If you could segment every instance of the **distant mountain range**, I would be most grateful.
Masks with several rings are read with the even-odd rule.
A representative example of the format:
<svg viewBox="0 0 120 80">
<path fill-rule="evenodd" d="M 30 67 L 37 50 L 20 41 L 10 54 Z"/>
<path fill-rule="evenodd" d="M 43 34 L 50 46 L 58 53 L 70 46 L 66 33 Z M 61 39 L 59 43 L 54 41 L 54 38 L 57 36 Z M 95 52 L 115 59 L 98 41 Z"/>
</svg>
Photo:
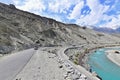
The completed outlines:
<svg viewBox="0 0 120 80">
<path fill-rule="evenodd" d="M 93 30 L 106 33 L 120 33 L 120 27 L 116 29 L 108 28 L 104 27 L 104 28 L 97 27 L 93 27 Z"/>
</svg>

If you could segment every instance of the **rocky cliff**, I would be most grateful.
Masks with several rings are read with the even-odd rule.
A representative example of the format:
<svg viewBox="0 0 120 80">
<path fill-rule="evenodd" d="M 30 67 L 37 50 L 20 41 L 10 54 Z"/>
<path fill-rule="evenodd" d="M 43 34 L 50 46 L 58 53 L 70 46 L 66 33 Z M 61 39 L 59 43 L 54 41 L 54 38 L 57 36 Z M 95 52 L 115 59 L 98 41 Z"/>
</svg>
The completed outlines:
<svg viewBox="0 0 120 80">
<path fill-rule="evenodd" d="M 12 4 L 8 5 L 1 3 L 0 4 L 0 53 L 4 53 L 4 54 L 12 52 L 10 51 L 15 51 L 29 48 L 34 47 L 35 42 L 38 41 L 41 46 L 45 46 L 62 45 L 73 45 L 86 43 L 89 44 L 94 44 L 111 43 L 119 43 L 120 41 L 120 39 L 117 37 L 112 36 L 104 33 L 97 32 L 93 30 L 73 24 L 65 24 L 49 18 L 42 17 L 38 15 L 24 11 L 18 9 L 13 5 Z"/>
</svg>

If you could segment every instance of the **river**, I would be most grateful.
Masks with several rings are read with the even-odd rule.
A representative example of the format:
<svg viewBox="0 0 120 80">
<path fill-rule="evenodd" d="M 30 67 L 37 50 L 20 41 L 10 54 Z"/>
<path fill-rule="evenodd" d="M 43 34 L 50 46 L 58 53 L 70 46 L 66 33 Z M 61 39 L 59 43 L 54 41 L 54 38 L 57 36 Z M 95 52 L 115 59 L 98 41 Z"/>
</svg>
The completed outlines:
<svg viewBox="0 0 120 80">
<path fill-rule="evenodd" d="M 120 67 L 115 64 L 108 59 L 105 54 L 105 51 L 109 49 L 106 48 L 102 48 L 104 49 L 99 49 L 95 51 L 97 52 L 94 52 L 88 56 L 88 62 L 87 62 L 91 67 L 93 72 L 94 70 L 102 79 L 103 80 L 120 80 Z"/>
</svg>

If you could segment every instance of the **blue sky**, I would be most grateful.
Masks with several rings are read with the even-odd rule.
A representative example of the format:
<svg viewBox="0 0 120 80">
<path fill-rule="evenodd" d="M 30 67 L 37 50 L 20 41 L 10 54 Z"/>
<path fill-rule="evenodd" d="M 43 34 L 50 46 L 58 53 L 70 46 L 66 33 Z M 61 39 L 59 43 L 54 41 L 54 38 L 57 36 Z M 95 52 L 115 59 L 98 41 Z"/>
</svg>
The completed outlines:
<svg viewBox="0 0 120 80">
<path fill-rule="evenodd" d="M 12 3 L 12 4 L 16 5 L 17 8 L 34 13 L 39 14 L 39 15 L 55 19 L 58 21 L 60 21 L 66 23 L 73 23 L 84 26 L 89 26 L 106 27 L 112 28 L 114 29 L 120 26 L 120 0 L 0 0 L 0 2 L 6 3 L 8 4 Z"/>
</svg>

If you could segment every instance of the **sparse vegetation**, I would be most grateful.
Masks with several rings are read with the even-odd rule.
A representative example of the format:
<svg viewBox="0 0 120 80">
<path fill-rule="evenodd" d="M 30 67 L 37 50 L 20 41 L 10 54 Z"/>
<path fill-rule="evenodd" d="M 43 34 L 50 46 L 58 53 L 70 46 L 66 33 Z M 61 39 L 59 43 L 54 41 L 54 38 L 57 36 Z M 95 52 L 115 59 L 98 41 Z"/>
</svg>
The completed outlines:
<svg viewBox="0 0 120 80">
<path fill-rule="evenodd" d="M 19 23 L 15 22 L 11 23 L 15 26 L 19 26 Z"/>
<path fill-rule="evenodd" d="M 78 52 L 79 53 L 75 54 L 75 57 L 79 57 L 80 53 Z"/>
<path fill-rule="evenodd" d="M 87 47 L 84 52 L 84 53 L 88 53 L 89 51 L 89 49 Z"/>
<path fill-rule="evenodd" d="M 73 63 L 74 61 L 74 64 L 78 65 L 79 63 L 78 59 L 74 59 Z"/>
<path fill-rule="evenodd" d="M 88 28 L 84 26 L 85 27 L 81 27 L 84 29 Z"/>
<path fill-rule="evenodd" d="M 104 36 L 104 34 L 99 34 L 101 33 L 97 34 L 99 37 Z"/>
<path fill-rule="evenodd" d="M 74 55 L 74 59 L 73 61 L 77 66 L 79 63 L 79 58 L 81 54 L 82 53 L 78 52 Z"/>
<path fill-rule="evenodd" d="M 79 37 L 85 40 L 87 39 L 87 38 L 79 34 L 78 35 Z"/>
<path fill-rule="evenodd" d="M 47 37 L 49 38 L 53 38 L 57 36 L 54 30 L 50 29 L 43 31 L 42 34 Z"/>
</svg>

